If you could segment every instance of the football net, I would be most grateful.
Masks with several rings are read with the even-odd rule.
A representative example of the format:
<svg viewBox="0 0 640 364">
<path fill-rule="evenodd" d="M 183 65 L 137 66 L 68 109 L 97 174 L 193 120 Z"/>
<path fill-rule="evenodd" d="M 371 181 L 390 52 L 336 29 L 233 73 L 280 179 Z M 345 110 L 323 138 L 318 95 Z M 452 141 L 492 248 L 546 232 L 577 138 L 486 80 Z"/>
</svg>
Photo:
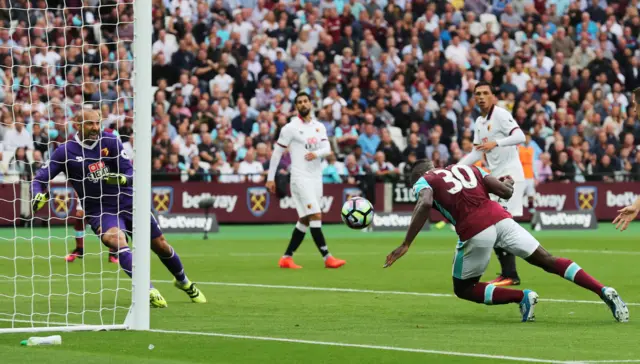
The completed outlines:
<svg viewBox="0 0 640 364">
<path fill-rule="evenodd" d="M 148 329 L 149 311 L 149 203 L 138 186 L 145 182 L 147 195 L 150 183 L 150 137 L 151 1 L 81 0 L 39 1 L 25 0 L 0 0 L 0 129 L 2 152 L 0 195 L 0 332 L 123 329 Z M 88 223 L 75 230 L 77 209 L 83 205 L 72 188 L 72 177 L 63 172 L 48 184 L 50 200 L 39 212 L 32 214 L 31 181 L 38 170 L 47 165 L 53 151 L 77 132 L 71 120 L 83 109 L 101 110 L 102 127 L 118 136 L 134 160 L 143 161 L 134 164 L 134 193 L 129 192 L 134 200 L 134 242 L 139 234 L 146 234 L 145 244 L 132 247 L 134 280 L 130 279 L 116 262 L 109 261 L 109 250 L 92 231 Z M 75 249 L 80 235 L 84 235 L 83 254 L 70 263 L 64 258 Z M 89 173 L 82 176 L 85 185 L 97 177 Z M 146 218 L 146 224 L 135 224 L 142 215 Z M 118 199 L 120 193 L 106 197 Z M 101 161 L 94 166 L 99 170 Z"/>
</svg>

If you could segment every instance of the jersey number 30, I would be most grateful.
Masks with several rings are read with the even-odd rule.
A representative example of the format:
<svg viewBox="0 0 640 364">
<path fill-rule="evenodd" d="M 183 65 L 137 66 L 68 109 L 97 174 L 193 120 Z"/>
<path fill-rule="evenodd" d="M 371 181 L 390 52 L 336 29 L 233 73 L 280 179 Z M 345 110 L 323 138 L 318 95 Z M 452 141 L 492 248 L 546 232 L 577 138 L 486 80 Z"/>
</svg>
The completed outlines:
<svg viewBox="0 0 640 364">
<path fill-rule="evenodd" d="M 464 188 L 471 189 L 477 187 L 478 181 L 474 173 L 470 167 L 465 165 L 456 165 L 451 168 L 451 171 L 444 169 L 438 169 L 433 172 L 442 175 L 443 180 L 448 183 L 454 186 L 446 191 L 451 194 L 455 194 L 459 192 Z M 464 170 L 464 173 L 460 172 Z"/>
</svg>

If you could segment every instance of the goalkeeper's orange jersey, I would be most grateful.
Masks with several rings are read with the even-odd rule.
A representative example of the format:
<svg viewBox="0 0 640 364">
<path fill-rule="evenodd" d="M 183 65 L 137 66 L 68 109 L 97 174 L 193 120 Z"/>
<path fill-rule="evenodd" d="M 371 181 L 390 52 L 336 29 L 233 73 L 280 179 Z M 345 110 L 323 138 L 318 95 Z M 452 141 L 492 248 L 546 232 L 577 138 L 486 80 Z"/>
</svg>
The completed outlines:
<svg viewBox="0 0 640 364">
<path fill-rule="evenodd" d="M 534 179 L 533 161 L 534 163 L 534 154 L 535 152 L 533 147 L 531 146 L 520 145 L 518 149 L 519 156 L 521 163 L 523 167 L 524 175 L 525 179 Z"/>
</svg>

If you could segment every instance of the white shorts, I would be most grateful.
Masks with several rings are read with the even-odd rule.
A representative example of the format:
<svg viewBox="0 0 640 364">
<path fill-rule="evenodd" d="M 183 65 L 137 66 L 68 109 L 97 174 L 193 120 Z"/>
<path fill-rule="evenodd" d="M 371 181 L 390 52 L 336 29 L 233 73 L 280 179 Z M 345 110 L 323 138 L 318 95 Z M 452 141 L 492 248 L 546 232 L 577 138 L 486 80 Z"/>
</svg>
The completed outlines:
<svg viewBox="0 0 640 364">
<path fill-rule="evenodd" d="M 527 197 L 534 197 L 536 192 L 535 189 L 535 180 L 533 179 L 526 179 L 525 181 L 525 185 L 524 196 Z"/>
<path fill-rule="evenodd" d="M 505 219 L 489 227 L 468 240 L 457 244 L 453 264 L 453 278 L 466 279 L 482 276 L 488 266 L 494 247 L 502 248 L 511 253 L 524 259 L 528 257 L 538 248 L 540 244 L 531 234 L 512 219 Z"/>
<path fill-rule="evenodd" d="M 291 194 L 295 204 L 298 215 L 300 218 L 311 215 L 321 213 L 321 207 L 320 203 L 323 195 L 323 184 L 321 179 L 314 180 L 304 181 L 305 180 L 292 181 L 290 186 Z"/>
<path fill-rule="evenodd" d="M 519 217 L 523 216 L 523 205 L 525 186 L 525 181 L 516 181 L 514 184 L 514 190 L 512 196 L 509 200 L 505 200 L 500 198 L 496 195 L 490 194 L 490 198 L 494 201 L 499 203 L 514 217 Z"/>
</svg>

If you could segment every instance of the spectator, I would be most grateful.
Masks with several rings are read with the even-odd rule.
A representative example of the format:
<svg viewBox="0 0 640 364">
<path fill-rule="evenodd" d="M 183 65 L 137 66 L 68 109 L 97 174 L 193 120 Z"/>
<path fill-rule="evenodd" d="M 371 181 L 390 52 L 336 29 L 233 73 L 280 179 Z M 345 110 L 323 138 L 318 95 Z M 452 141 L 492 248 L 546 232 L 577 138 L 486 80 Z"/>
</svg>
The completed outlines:
<svg viewBox="0 0 640 364">
<path fill-rule="evenodd" d="M 438 151 L 439 160 L 446 164 L 450 156 L 448 149 L 445 145 L 440 143 L 441 132 L 433 131 L 430 137 L 430 145 L 427 146 L 425 152 L 427 157 L 435 162 L 435 158 L 433 156 L 434 151 Z"/>
<path fill-rule="evenodd" d="M 24 118 L 21 113 L 16 115 L 12 127 L 5 131 L 4 136 L 3 146 L 5 150 L 10 151 L 14 151 L 19 148 L 25 148 L 30 150 L 34 150 L 34 141 L 32 136 L 29 132 L 25 127 L 25 122 Z"/>
<path fill-rule="evenodd" d="M 374 155 L 380 143 L 380 138 L 377 134 L 375 128 L 372 123 L 365 123 L 364 126 L 364 133 L 361 134 L 358 139 L 358 144 L 362 149 L 364 155 L 367 159 L 369 163 L 373 162 Z"/>
<path fill-rule="evenodd" d="M 188 174 L 188 181 L 192 182 L 197 181 L 206 181 L 208 174 L 206 170 L 200 165 L 200 158 L 196 155 L 191 158 L 191 162 L 187 172 Z"/>
<path fill-rule="evenodd" d="M 326 165 L 323 169 L 323 183 L 327 184 L 336 183 L 342 183 L 342 179 L 340 175 L 340 171 L 338 167 L 335 155 L 332 153 L 326 157 Z"/>
<path fill-rule="evenodd" d="M 387 161 L 386 161 L 384 152 L 378 151 L 375 155 L 375 161 L 371 165 L 371 170 L 376 176 L 380 180 L 389 182 L 390 181 L 394 181 L 397 177 L 400 171 L 394 165 Z"/>
<path fill-rule="evenodd" d="M 540 155 L 540 160 L 536 162 L 536 172 L 535 174 L 537 183 L 541 183 L 551 181 L 553 181 L 553 172 L 551 166 L 551 159 L 549 154 L 545 152 Z"/>
<path fill-rule="evenodd" d="M 611 158 L 607 155 L 603 155 L 600 159 L 594 173 L 597 179 L 604 182 L 614 182 L 615 172 L 614 166 L 611 163 Z"/>
<path fill-rule="evenodd" d="M 264 171 L 263 165 L 259 162 L 255 160 L 255 150 L 252 148 L 247 151 L 243 161 L 239 163 L 238 174 L 244 176 L 242 180 L 250 181 L 254 183 L 260 183 L 264 180 L 262 175 Z"/>
</svg>

